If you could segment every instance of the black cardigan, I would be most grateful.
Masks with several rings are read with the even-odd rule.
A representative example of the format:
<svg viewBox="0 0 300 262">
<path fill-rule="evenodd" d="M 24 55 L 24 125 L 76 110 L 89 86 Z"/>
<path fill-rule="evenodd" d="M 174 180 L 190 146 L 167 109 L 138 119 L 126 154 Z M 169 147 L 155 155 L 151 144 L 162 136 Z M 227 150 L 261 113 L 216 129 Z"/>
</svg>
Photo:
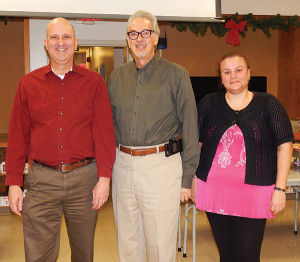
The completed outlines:
<svg viewBox="0 0 300 262">
<path fill-rule="evenodd" d="M 203 143 L 201 150 L 199 165 L 195 175 L 202 180 L 206 182 L 218 144 L 222 136 L 227 129 L 234 124 L 237 124 L 243 133 L 246 150 L 246 168 L 245 183 L 256 185 L 270 185 L 275 183 L 277 171 L 277 147 L 285 142 L 294 141 L 293 133 L 290 121 L 286 112 L 277 99 L 270 94 L 254 92 L 254 97 L 247 107 L 239 111 L 235 111 L 229 107 L 225 99 L 225 92 L 220 92 L 207 95 L 198 103 L 198 118 L 199 142 Z"/>
</svg>

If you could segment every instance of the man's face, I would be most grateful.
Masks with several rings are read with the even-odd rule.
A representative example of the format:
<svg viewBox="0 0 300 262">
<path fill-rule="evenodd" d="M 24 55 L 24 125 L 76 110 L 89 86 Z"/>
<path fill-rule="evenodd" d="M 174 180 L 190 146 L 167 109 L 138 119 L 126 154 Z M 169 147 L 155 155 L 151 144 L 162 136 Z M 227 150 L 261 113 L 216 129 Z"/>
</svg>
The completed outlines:
<svg viewBox="0 0 300 262">
<path fill-rule="evenodd" d="M 143 64 L 145 64 L 151 60 L 155 53 L 155 46 L 157 45 L 158 41 L 158 37 L 153 31 L 150 37 L 146 39 L 139 35 L 137 39 L 136 40 L 132 40 L 127 36 L 128 45 L 132 52 L 136 61 L 138 61 L 143 60 Z M 141 32 L 144 30 L 153 30 L 152 24 L 150 20 L 146 18 L 141 17 L 137 17 L 139 18 L 134 19 L 129 26 L 129 32 L 135 31 L 136 32 Z"/>
<path fill-rule="evenodd" d="M 47 39 L 44 39 L 44 45 L 49 55 L 51 63 L 59 65 L 68 65 L 73 62 L 74 51 L 77 47 L 78 43 L 78 39 L 75 39 L 75 36 L 73 28 L 70 23 L 66 20 L 62 18 L 58 18 L 53 20 L 48 24 L 47 31 Z"/>
</svg>

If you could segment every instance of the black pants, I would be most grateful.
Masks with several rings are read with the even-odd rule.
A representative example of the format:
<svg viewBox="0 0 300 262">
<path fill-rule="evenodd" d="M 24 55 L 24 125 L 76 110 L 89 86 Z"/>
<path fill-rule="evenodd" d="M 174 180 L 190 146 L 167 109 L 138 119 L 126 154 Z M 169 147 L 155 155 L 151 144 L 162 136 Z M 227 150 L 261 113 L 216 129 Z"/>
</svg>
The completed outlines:
<svg viewBox="0 0 300 262">
<path fill-rule="evenodd" d="M 220 262 L 260 262 L 260 253 L 264 232 L 266 221 L 266 219 L 256 219 L 232 216 L 215 214 L 215 213 L 206 212 L 209 221 L 218 247 L 220 255 Z"/>
</svg>

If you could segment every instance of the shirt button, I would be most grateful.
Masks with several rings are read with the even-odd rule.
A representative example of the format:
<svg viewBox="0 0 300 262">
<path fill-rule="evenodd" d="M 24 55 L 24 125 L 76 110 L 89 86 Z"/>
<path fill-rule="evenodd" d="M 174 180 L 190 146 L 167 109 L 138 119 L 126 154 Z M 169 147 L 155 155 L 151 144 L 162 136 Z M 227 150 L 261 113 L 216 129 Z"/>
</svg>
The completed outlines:
<svg viewBox="0 0 300 262">
<path fill-rule="evenodd" d="M 62 100 L 65 98 L 61 97 L 61 101 Z"/>
<path fill-rule="evenodd" d="M 64 83 L 61 83 L 62 86 Z"/>
<path fill-rule="evenodd" d="M 61 111 L 60 115 L 62 116 L 63 114 Z"/>
<path fill-rule="evenodd" d="M 62 131 L 64 129 L 60 128 L 59 131 Z"/>
<path fill-rule="evenodd" d="M 60 146 L 60 148 L 63 148 L 63 146 Z"/>
<path fill-rule="evenodd" d="M 61 163 L 62 164 L 64 164 L 63 160 Z"/>
</svg>

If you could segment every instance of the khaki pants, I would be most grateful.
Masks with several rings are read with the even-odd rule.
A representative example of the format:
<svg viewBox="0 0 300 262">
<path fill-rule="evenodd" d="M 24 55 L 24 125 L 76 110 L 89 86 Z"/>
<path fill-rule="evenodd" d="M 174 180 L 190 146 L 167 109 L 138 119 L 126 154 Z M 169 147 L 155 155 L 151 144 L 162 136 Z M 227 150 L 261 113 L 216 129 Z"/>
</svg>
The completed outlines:
<svg viewBox="0 0 300 262">
<path fill-rule="evenodd" d="M 120 152 L 117 148 L 116 161 L 113 170 L 112 188 L 113 206 L 118 239 L 119 262 L 146 262 L 146 249 L 149 262 L 174 262 L 176 254 L 176 245 L 179 207 L 180 203 L 180 195 L 182 172 L 182 165 L 180 153 L 165 158 L 164 152 L 143 156 L 133 156 Z"/>
<path fill-rule="evenodd" d="M 71 262 L 86 262 L 93 261 L 94 235 L 98 211 L 92 209 L 92 191 L 98 180 L 96 163 L 94 161 L 87 166 L 78 168 L 70 172 L 64 173 L 37 165 L 33 164 L 29 172 L 27 183 L 28 185 L 28 191 L 24 199 L 23 216 L 23 224 L 26 262 L 52 262 L 57 260 L 59 250 L 60 228 L 62 216 L 64 213 L 71 250 Z"/>
</svg>

